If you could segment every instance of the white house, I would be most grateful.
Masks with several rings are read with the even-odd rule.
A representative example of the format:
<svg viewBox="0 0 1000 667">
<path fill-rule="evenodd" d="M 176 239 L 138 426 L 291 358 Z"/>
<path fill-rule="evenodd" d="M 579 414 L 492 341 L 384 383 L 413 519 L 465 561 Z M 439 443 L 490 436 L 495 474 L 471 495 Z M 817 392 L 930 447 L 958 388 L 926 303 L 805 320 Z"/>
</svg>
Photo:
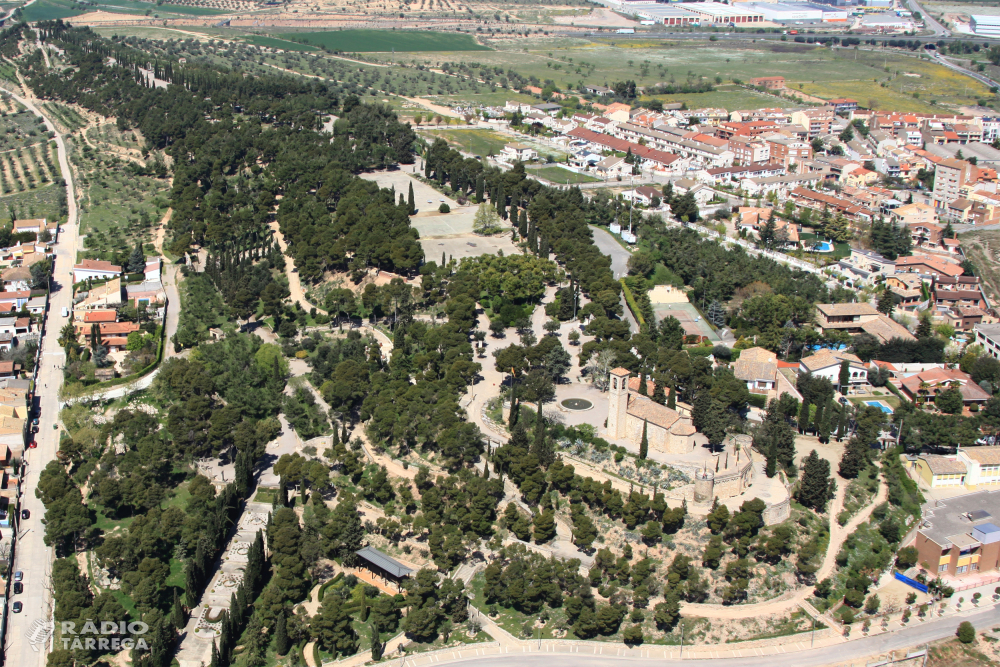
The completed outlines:
<svg viewBox="0 0 1000 667">
<path fill-rule="evenodd" d="M 614 178 L 631 173 L 631 165 L 625 162 L 623 158 L 612 156 L 603 159 L 596 164 L 596 170 L 598 174 L 605 178 Z"/>
<path fill-rule="evenodd" d="M 107 261 L 99 260 L 85 259 L 81 263 L 74 265 L 74 283 L 79 283 L 90 278 L 95 279 L 109 279 L 119 277 L 122 273 L 122 268 Z"/>
<path fill-rule="evenodd" d="M 162 262 L 161 258 L 158 257 L 147 261 L 144 271 L 145 279 L 144 277 L 144 282 L 160 282 L 161 278 L 161 270 Z"/>
<path fill-rule="evenodd" d="M 810 356 L 804 358 L 800 361 L 799 372 L 804 373 L 810 373 L 814 376 L 825 377 L 835 386 L 839 385 L 840 371 L 842 362 L 847 360 L 849 367 L 849 388 L 855 388 L 866 387 L 868 383 L 867 376 L 867 367 L 857 356 L 845 352 L 823 349 Z"/>
<path fill-rule="evenodd" d="M 634 202 L 645 206 L 649 206 L 654 198 L 659 199 L 662 197 L 660 190 L 651 186 L 641 186 L 632 190 L 628 190 L 622 193 L 622 196 L 625 200 Z"/>
<path fill-rule="evenodd" d="M 534 149 L 519 143 L 506 144 L 499 157 L 500 161 L 511 162 L 519 161 L 524 162 L 532 160 L 536 158 L 538 154 Z"/>
<path fill-rule="evenodd" d="M 13 233 L 22 233 L 24 232 L 39 233 L 46 228 L 46 218 L 36 219 L 15 220 L 13 226 Z"/>
</svg>

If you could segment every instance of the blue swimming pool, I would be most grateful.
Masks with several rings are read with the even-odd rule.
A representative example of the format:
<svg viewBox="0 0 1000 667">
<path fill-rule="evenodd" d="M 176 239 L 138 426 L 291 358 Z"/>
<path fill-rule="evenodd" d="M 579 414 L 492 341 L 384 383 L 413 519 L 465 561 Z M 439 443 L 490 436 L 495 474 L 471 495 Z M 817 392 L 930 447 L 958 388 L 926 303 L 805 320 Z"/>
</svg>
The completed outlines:
<svg viewBox="0 0 1000 667">
<path fill-rule="evenodd" d="M 813 246 L 813 252 L 833 252 L 835 248 L 831 243 L 823 241 L 818 243 Z"/>
<path fill-rule="evenodd" d="M 886 414 L 893 414 L 893 409 L 889 405 L 882 401 L 865 401 L 866 405 L 879 408 Z"/>
</svg>

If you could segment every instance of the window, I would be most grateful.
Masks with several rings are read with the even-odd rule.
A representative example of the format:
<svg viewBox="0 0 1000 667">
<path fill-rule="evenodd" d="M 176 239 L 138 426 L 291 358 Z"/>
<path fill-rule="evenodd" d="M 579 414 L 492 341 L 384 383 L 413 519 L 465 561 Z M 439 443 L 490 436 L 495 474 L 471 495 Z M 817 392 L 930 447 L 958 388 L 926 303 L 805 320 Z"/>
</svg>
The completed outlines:
<svg viewBox="0 0 1000 667">
<path fill-rule="evenodd" d="M 938 570 L 939 572 L 943 572 L 947 570 L 948 568 L 948 563 L 945 563 L 940 565 Z"/>
<path fill-rule="evenodd" d="M 964 566 L 959 566 L 956 570 L 956 574 L 963 574 L 968 571 L 969 567 L 968 565 L 962 565 Z"/>
</svg>

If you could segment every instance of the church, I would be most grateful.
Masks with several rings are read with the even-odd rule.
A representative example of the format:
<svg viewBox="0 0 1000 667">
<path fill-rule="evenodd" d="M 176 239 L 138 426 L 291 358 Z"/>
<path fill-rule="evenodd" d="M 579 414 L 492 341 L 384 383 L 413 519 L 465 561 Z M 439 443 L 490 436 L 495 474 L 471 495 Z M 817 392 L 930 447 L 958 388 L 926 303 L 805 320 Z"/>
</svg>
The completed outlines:
<svg viewBox="0 0 1000 667">
<path fill-rule="evenodd" d="M 630 372 L 622 367 L 609 371 L 609 410 L 607 422 L 607 436 L 612 439 L 626 439 L 636 446 L 640 445 L 644 423 L 646 427 L 649 450 L 672 454 L 683 454 L 691 452 L 708 439 L 697 432 L 689 417 L 663 405 L 658 404 L 640 392 L 638 380 L 630 383 Z"/>
</svg>

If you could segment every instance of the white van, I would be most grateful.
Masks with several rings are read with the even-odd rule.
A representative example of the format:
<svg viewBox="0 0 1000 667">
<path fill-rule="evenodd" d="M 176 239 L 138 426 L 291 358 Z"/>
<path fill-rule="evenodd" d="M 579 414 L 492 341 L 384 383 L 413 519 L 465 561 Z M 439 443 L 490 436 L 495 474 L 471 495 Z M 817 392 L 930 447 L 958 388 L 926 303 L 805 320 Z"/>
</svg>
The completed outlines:
<svg viewBox="0 0 1000 667">
<path fill-rule="evenodd" d="M 69 316 L 69 309 L 66 307 L 62 307 L 61 311 L 61 315 L 65 318 Z"/>
</svg>

